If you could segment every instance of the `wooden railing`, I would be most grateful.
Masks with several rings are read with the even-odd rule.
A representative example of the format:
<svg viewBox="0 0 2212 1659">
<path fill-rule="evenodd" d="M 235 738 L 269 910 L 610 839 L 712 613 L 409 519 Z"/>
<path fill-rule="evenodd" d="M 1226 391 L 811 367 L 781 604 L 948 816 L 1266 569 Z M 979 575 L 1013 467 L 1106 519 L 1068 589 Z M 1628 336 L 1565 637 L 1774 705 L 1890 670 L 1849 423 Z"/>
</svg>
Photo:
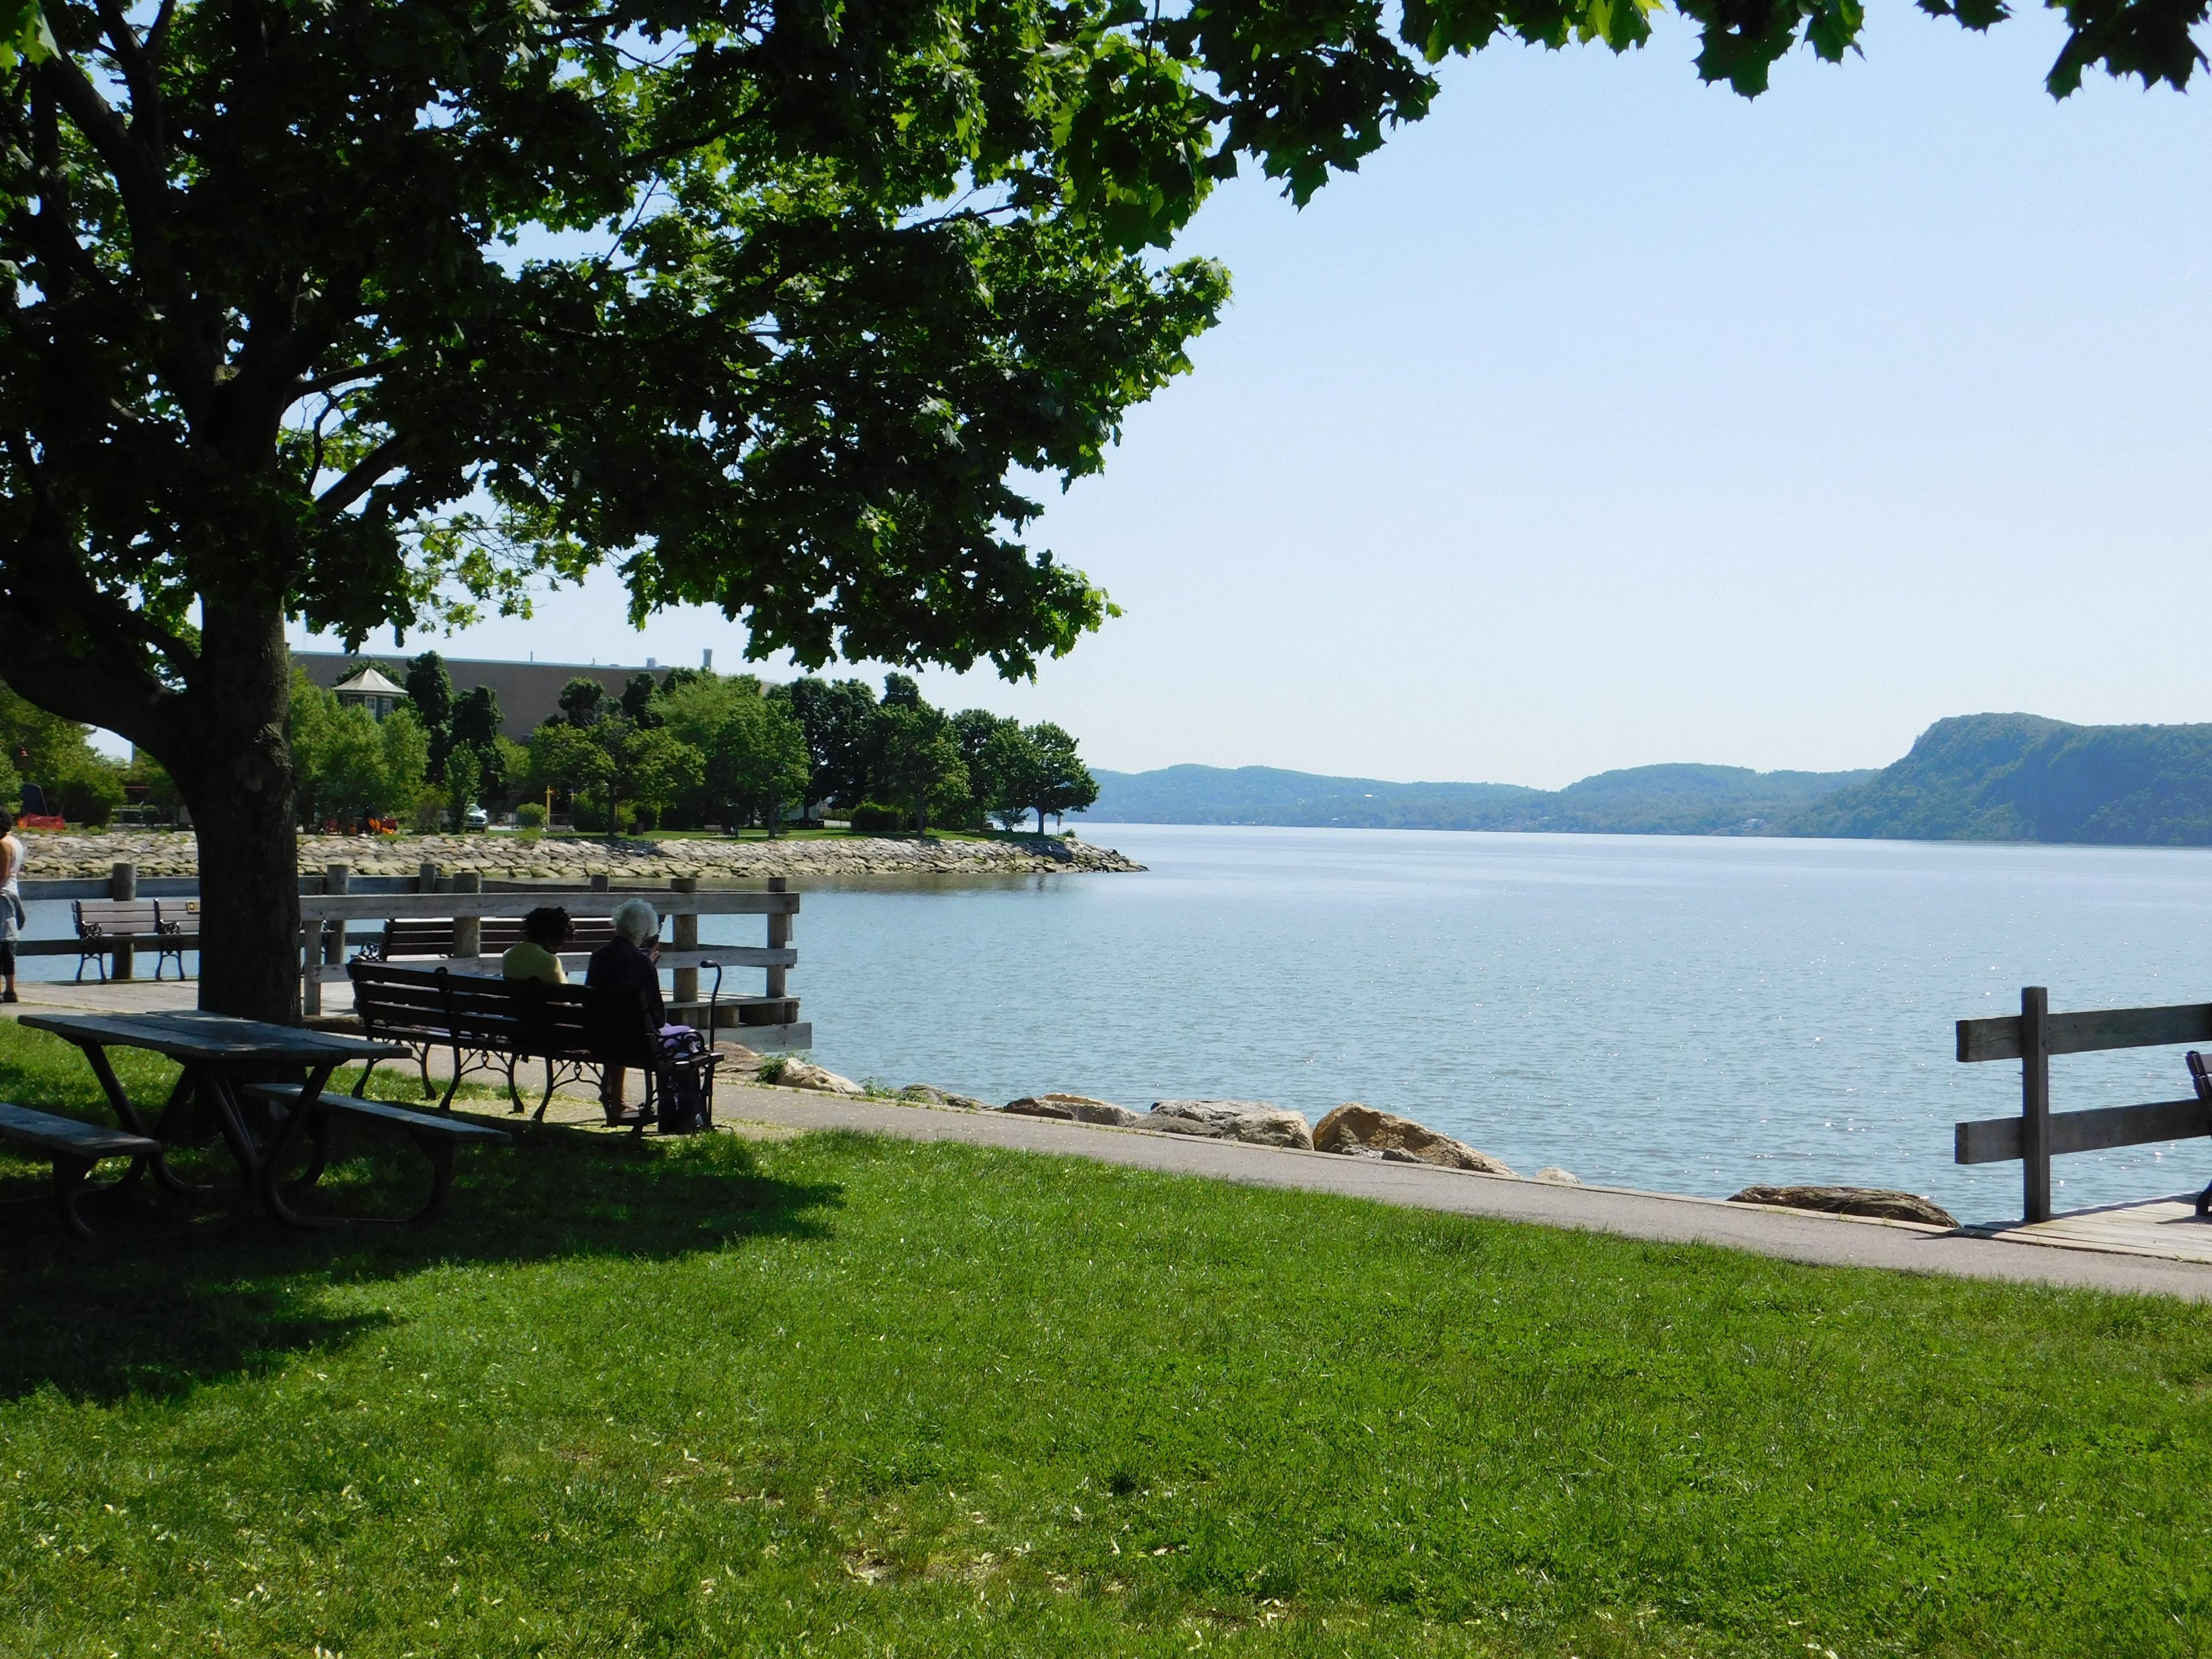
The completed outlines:
<svg viewBox="0 0 2212 1659">
<path fill-rule="evenodd" d="M 2202 1136 L 2212 1131 L 2212 1107 L 2195 1097 L 2061 1113 L 2051 1112 L 2050 1060 L 2057 1055 L 2136 1048 L 2212 1042 L 2212 1003 L 2051 1013 L 2045 987 L 2022 988 L 2021 1015 L 1957 1021 L 1957 1059 L 1963 1063 L 2019 1059 L 2022 1066 L 2022 1111 L 2018 1116 L 1956 1123 L 1954 1159 L 1960 1165 L 2021 1159 L 2024 1164 L 2024 1217 L 2029 1223 L 2051 1219 L 2051 1213 L 2050 1161 L 2053 1156 Z"/>
<path fill-rule="evenodd" d="M 426 862 L 415 876 L 357 876 L 342 864 L 300 878 L 301 1007 L 310 1016 L 320 1014 L 323 985 L 345 980 L 345 948 L 380 935 L 348 933 L 349 921 L 452 918 L 456 923 L 453 956 L 426 962 L 461 971 L 496 973 L 500 958 L 481 952 L 482 919 L 520 917 L 542 905 L 560 905 L 583 914 L 605 914 L 626 896 L 646 896 L 672 925 L 659 962 L 673 975 L 671 1013 L 702 1024 L 706 1002 L 700 991 L 701 969 L 757 969 L 764 974 L 763 993 L 753 997 L 726 987 L 720 1012 L 737 1024 L 747 1046 L 791 1049 L 811 1046 L 811 1025 L 798 1019 L 798 1000 L 787 994 L 787 974 L 798 959 L 791 933 L 801 901 L 781 877 L 768 878 L 765 889 L 702 888 L 696 878 L 675 878 L 664 884 L 617 884 L 605 875 L 592 876 L 586 887 L 481 877 L 471 872 L 447 873 Z M 131 864 L 117 863 L 109 877 L 21 881 L 25 901 L 101 898 L 196 899 L 200 890 L 197 877 L 140 878 Z M 20 955 L 66 955 L 97 949 L 113 957 L 116 978 L 132 978 L 134 945 L 154 940 L 73 939 L 17 942 Z M 766 939 L 763 945 L 701 946 L 697 933 L 701 915 L 758 915 L 765 918 Z M 576 956 L 563 958 L 573 971 L 583 960 Z"/>
<path fill-rule="evenodd" d="M 801 902 L 782 878 L 769 878 L 765 889 L 702 890 L 696 878 L 673 878 L 664 885 L 616 885 L 601 875 L 583 888 L 513 881 L 485 883 L 472 872 L 442 878 L 428 865 L 410 891 L 359 891 L 346 866 L 328 866 L 319 892 L 301 896 L 302 1009 L 310 1017 L 321 1012 L 321 985 L 343 980 L 347 921 L 451 918 L 455 923 L 453 955 L 422 963 L 471 973 L 497 972 L 499 957 L 483 954 L 481 923 L 486 918 L 520 918 L 540 906 L 557 905 L 586 914 L 605 914 L 626 897 L 646 897 L 672 927 L 660 951 L 660 966 L 672 973 L 672 1017 L 703 1025 L 708 1000 L 699 994 L 702 968 L 752 968 L 764 971 L 764 993 L 755 997 L 723 991 L 720 1012 L 750 1048 L 796 1048 L 811 1046 L 811 1025 L 798 1019 L 798 1001 L 787 994 L 787 972 L 799 958 L 791 944 L 793 920 Z M 758 915 L 766 919 L 764 945 L 702 946 L 697 933 L 701 915 Z M 580 966 L 580 958 L 563 958 L 568 966 Z"/>
</svg>

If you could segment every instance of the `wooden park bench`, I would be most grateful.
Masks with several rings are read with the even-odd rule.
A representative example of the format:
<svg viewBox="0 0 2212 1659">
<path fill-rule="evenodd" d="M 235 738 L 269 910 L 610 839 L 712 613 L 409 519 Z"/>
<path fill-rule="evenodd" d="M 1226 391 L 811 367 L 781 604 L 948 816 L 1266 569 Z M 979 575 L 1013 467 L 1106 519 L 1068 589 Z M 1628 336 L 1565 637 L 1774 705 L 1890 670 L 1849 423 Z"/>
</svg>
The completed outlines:
<svg viewBox="0 0 2212 1659">
<path fill-rule="evenodd" d="M 110 1158 L 132 1158 L 134 1176 L 141 1160 L 161 1152 L 160 1142 L 119 1128 L 97 1125 L 6 1103 L 0 1103 L 0 1141 L 22 1149 L 52 1163 L 56 1200 L 66 1224 L 79 1236 L 89 1239 L 98 1237 L 85 1221 L 79 1208 L 86 1179 L 98 1162 Z"/>
<path fill-rule="evenodd" d="M 87 945 L 81 951 L 75 981 L 81 982 L 83 968 L 88 961 L 95 964 L 104 982 L 107 977 L 107 957 L 118 945 L 145 946 L 157 951 L 156 980 L 161 979 L 163 964 L 173 957 L 181 980 L 185 977 L 183 952 L 200 946 L 197 933 L 188 933 L 185 921 L 162 915 L 161 900 L 87 899 L 73 902 L 77 938 Z"/>
<path fill-rule="evenodd" d="M 645 1000 L 577 985 L 551 985 L 538 980 L 507 980 L 357 959 L 347 966 L 357 1015 L 368 1038 L 406 1046 L 416 1060 L 426 1098 L 434 1091 L 428 1064 L 432 1053 L 443 1049 L 451 1058 L 453 1071 L 438 1107 L 448 1112 L 459 1083 L 470 1071 L 495 1070 L 504 1073 L 513 1110 L 525 1111 L 516 1083 L 516 1071 L 526 1060 L 543 1061 L 546 1081 L 533 1121 L 542 1121 L 558 1085 L 602 1075 L 608 1066 L 635 1066 L 646 1077 L 648 1106 L 659 1092 L 674 1087 L 677 1066 L 689 1066 L 696 1073 L 704 1122 L 711 1122 L 713 1084 L 720 1057 L 711 1049 L 692 1060 L 672 1061 L 663 1053 Z M 365 1070 L 354 1092 L 364 1093 L 369 1073 Z"/>
<path fill-rule="evenodd" d="M 2051 1160 L 2053 1156 L 2203 1137 L 2212 1133 L 2212 1091 L 2208 1091 L 2201 1056 L 2187 1056 L 2196 1091 L 2190 1098 L 2057 1113 L 2051 1111 L 2051 1060 L 2054 1055 L 2212 1042 L 2212 1003 L 2051 1013 L 2045 988 L 2022 988 L 2021 1015 L 1957 1021 L 1957 1059 L 1963 1062 L 2019 1060 L 2022 1068 L 2022 1109 L 2020 1116 L 1957 1122 L 1954 1159 L 1960 1164 L 2018 1160 L 2024 1164 L 2024 1220 L 2033 1223 L 2051 1220 Z M 2196 1200 L 2198 1215 L 2212 1212 L 2212 1186 Z"/>
</svg>

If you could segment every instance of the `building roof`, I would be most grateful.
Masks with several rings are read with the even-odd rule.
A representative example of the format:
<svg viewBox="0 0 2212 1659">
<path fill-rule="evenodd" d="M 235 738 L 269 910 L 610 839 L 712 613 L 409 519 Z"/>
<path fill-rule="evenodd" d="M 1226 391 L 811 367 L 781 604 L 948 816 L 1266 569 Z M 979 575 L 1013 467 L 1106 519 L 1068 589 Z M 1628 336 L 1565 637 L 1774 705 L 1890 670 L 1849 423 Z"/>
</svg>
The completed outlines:
<svg viewBox="0 0 2212 1659">
<path fill-rule="evenodd" d="M 403 696 L 407 695 L 404 688 L 392 680 L 374 665 L 370 665 L 331 689 L 337 694 L 353 693 L 374 696 Z"/>
</svg>

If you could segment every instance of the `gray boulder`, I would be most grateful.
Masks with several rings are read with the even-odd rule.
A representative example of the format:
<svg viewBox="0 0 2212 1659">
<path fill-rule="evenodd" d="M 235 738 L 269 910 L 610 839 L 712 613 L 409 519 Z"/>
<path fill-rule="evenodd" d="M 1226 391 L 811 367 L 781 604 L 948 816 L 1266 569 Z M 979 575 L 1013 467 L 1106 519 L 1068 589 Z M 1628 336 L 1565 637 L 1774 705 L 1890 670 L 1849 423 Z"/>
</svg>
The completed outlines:
<svg viewBox="0 0 2212 1659">
<path fill-rule="evenodd" d="M 1110 1127 L 1127 1127 L 1142 1121 L 1138 1115 L 1113 1103 L 1086 1097 L 1060 1092 L 1050 1092 L 1012 1102 L 1003 1109 L 1006 1112 Z"/>
<path fill-rule="evenodd" d="M 968 1110 L 989 1110 L 986 1103 L 973 1097 L 942 1090 L 933 1085 L 917 1084 L 908 1085 L 898 1091 L 897 1099 L 918 1105 Z"/>
<path fill-rule="evenodd" d="M 1302 1115 L 1267 1102 L 1209 1099 L 1182 1099 L 1156 1102 L 1151 1112 L 1138 1121 L 1141 1127 L 1157 1131 L 1310 1151 L 1314 1146 L 1310 1127 Z"/>
<path fill-rule="evenodd" d="M 1730 1202 L 1790 1208 L 1825 1213 L 1911 1222 L 1954 1229 L 1960 1224 L 1949 1212 L 1926 1198 L 1898 1190 L 1822 1185 L 1750 1185 L 1731 1197 Z"/>
<path fill-rule="evenodd" d="M 850 1097 L 861 1097 L 866 1091 L 861 1085 L 806 1061 L 793 1058 L 786 1060 L 775 1081 L 781 1086 Z"/>
<path fill-rule="evenodd" d="M 1582 1184 L 1577 1176 L 1560 1166 L 1552 1165 L 1539 1169 L 1531 1178 L 1536 1182 L 1568 1186 L 1578 1186 Z"/>
<path fill-rule="evenodd" d="M 1511 1176 L 1515 1172 L 1501 1161 L 1409 1119 L 1355 1103 L 1347 1103 L 1329 1112 L 1314 1129 L 1312 1145 L 1323 1152 L 1342 1153 L 1363 1147 L 1383 1154 L 1395 1150 L 1425 1164 L 1475 1173 Z"/>
</svg>

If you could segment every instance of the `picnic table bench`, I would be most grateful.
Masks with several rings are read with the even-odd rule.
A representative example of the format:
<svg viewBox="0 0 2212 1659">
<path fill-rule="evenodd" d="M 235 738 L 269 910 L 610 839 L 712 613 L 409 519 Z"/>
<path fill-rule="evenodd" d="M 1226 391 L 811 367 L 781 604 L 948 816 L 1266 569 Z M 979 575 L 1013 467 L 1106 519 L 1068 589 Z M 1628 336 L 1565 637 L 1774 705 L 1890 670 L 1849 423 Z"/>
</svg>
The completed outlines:
<svg viewBox="0 0 2212 1659">
<path fill-rule="evenodd" d="M 185 977 L 183 952 L 199 948 L 198 933 L 187 931 L 187 922 L 173 915 L 164 916 L 161 900 L 86 899 L 74 902 L 74 918 L 78 940 L 89 943 L 81 951 L 75 981 L 81 983 L 83 968 L 88 961 L 97 965 L 102 982 L 107 979 L 106 956 L 118 945 L 149 947 L 157 952 L 155 980 L 161 979 L 163 964 L 173 957 L 181 979 Z M 172 902 L 173 913 L 184 908 Z"/>
<path fill-rule="evenodd" d="M 0 1103 L 0 1140 L 43 1157 L 52 1163 L 55 1196 L 66 1225 L 88 1240 L 97 1237 L 77 1208 L 85 1182 L 97 1163 L 107 1158 L 129 1158 L 134 1161 L 124 1181 L 134 1180 L 146 1159 L 161 1152 L 161 1143 L 141 1133 L 93 1124 L 7 1103 Z"/>
<path fill-rule="evenodd" d="M 453 1070 L 438 1108 L 447 1112 L 463 1075 L 481 1069 L 503 1072 L 513 1111 L 526 1111 L 515 1080 L 519 1066 L 534 1059 L 544 1063 L 544 1089 L 532 1121 L 542 1121 L 560 1083 L 580 1080 L 611 1066 L 638 1068 L 645 1076 L 648 1100 L 675 1085 L 675 1070 L 688 1065 L 697 1077 L 703 1121 L 711 1124 L 713 1082 L 720 1060 L 709 1046 L 705 1054 L 676 1061 L 664 1053 L 645 998 L 586 987 L 459 974 L 446 968 L 422 969 L 358 959 L 347 965 L 357 1014 L 367 1037 L 406 1048 L 420 1069 L 425 1097 L 434 1091 L 428 1056 L 441 1048 L 450 1053 Z M 356 1093 L 367 1088 L 368 1071 L 364 1071 Z"/>
</svg>

